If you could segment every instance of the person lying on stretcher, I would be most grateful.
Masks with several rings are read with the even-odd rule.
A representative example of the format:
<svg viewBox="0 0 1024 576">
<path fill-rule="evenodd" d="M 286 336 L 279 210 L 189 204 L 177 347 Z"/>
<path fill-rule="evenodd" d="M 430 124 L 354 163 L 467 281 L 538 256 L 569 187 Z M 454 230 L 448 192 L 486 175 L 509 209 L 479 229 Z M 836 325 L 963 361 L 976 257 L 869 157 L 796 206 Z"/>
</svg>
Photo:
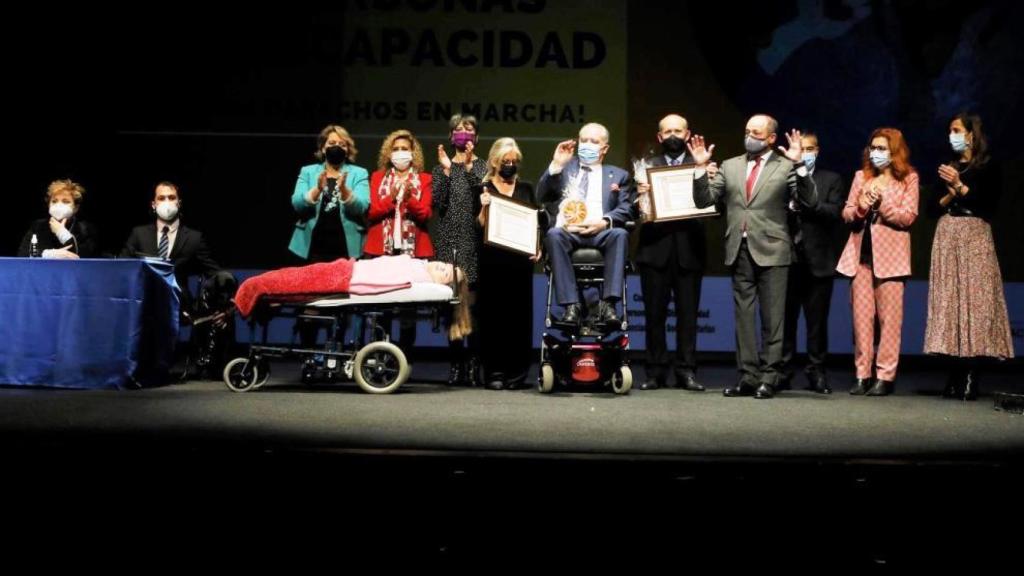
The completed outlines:
<svg viewBox="0 0 1024 576">
<path fill-rule="evenodd" d="M 415 283 L 455 284 L 455 294 L 459 300 L 449 332 L 449 339 L 461 339 L 472 331 L 468 302 L 468 284 L 463 271 L 447 263 L 415 259 L 407 255 L 396 255 L 363 260 L 346 259 L 270 271 L 247 279 L 239 287 L 235 297 L 236 307 L 244 317 L 249 317 L 260 296 L 289 297 L 303 298 L 344 293 L 360 295 L 380 294 L 409 287 Z"/>
</svg>

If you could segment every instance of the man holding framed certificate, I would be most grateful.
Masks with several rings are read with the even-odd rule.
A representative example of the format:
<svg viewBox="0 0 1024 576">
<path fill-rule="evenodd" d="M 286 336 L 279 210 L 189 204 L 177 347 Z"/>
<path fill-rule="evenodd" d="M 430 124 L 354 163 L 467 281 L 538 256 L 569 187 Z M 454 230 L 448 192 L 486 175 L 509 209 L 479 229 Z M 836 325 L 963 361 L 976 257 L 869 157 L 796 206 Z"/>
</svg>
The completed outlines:
<svg viewBox="0 0 1024 576">
<path fill-rule="evenodd" d="M 659 221 L 651 213 L 645 214 L 643 198 L 651 194 L 651 176 L 671 173 L 660 169 L 688 166 L 689 190 L 683 202 L 695 217 L 718 214 L 713 206 L 708 210 L 695 209 L 692 196 L 693 157 L 686 152 L 686 142 L 690 136 L 687 119 L 672 113 L 659 121 L 657 137 L 662 152 L 637 163 L 635 174 L 639 201 L 634 204 L 636 217 L 647 219 L 640 228 L 635 260 L 639 268 L 644 304 L 647 378 L 640 386 L 640 390 L 652 390 L 668 386 L 668 367 L 672 364 L 676 387 L 692 391 L 703 391 L 704 387 L 696 381 L 696 356 L 697 320 L 702 279 L 706 261 L 705 228 L 699 217 L 676 218 Z M 666 341 L 666 328 L 669 302 L 674 302 L 676 313 L 676 352 L 674 362 L 670 357 Z M 660 212 L 664 213 L 673 202 L 669 201 Z"/>
</svg>

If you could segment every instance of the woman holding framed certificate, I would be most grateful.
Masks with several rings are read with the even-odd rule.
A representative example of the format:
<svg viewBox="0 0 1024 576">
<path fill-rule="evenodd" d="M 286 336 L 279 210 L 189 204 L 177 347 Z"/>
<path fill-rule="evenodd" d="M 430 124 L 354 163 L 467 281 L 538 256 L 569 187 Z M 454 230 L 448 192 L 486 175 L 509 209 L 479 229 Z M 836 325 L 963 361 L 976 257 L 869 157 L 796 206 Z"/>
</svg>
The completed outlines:
<svg viewBox="0 0 1024 576">
<path fill-rule="evenodd" d="M 519 179 L 519 167 L 522 161 L 522 153 L 513 138 L 499 138 L 492 146 L 488 155 L 486 174 L 476 196 L 477 225 L 484 238 L 479 259 L 479 285 L 477 295 L 477 316 L 483 363 L 485 385 L 492 390 L 515 389 L 524 385 L 531 361 L 532 345 L 532 284 L 534 264 L 539 258 L 538 213 L 533 186 Z"/>
</svg>

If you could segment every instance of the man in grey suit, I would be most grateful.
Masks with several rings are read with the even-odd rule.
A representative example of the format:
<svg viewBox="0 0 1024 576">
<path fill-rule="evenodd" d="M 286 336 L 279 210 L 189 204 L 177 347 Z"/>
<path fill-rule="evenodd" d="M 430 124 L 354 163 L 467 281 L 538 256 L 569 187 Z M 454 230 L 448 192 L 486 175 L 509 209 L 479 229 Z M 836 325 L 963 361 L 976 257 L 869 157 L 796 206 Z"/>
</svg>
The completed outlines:
<svg viewBox="0 0 1024 576">
<path fill-rule="evenodd" d="M 777 139 L 777 121 L 768 115 L 754 115 L 747 123 L 745 131 L 745 154 L 724 161 L 718 173 L 710 178 L 702 167 L 709 163 L 714 146 L 706 148 L 702 136 L 693 136 L 688 147 L 698 166 L 694 183 L 694 200 L 698 208 L 723 203 L 727 216 L 725 239 L 725 264 L 731 268 L 735 310 L 737 356 L 740 379 L 737 385 L 723 390 L 724 396 L 754 396 L 758 398 L 772 398 L 779 380 L 782 356 L 788 268 L 793 258 L 793 244 L 788 225 L 788 204 L 793 197 L 804 207 L 813 208 L 817 203 L 816 187 L 802 160 L 801 133 L 795 129 L 788 134 L 789 147 L 771 150 Z M 764 342 L 762 352 L 758 353 L 755 325 L 755 301 L 759 301 Z"/>
</svg>

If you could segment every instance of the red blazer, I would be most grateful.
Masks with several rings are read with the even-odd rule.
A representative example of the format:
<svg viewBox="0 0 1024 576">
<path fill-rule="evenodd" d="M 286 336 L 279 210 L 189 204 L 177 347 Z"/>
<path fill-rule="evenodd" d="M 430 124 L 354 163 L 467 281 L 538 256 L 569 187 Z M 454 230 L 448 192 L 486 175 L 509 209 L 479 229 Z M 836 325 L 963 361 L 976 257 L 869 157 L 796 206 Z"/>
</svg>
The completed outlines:
<svg viewBox="0 0 1024 576">
<path fill-rule="evenodd" d="M 414 257 L 419 258 L 429 258 L 435 254 L 427 228 L 427 223 L 432 213 L 431 205 L 432 201 L 431 191 L 432 178 L 430 173 L 419 172 L 420 196 L 418 200 L 410 196 L 402 201 L 403 217 L 414 223 L 416 227 Z M 363 253 L 370 255 L 382 255 L 384 251 L 384 220 L 394 220 L 395 202 L 389 197 L 381 197 L 380 189 L 385 173 L 382 169 L 371 174 L 370 191 L 370 204 L 367 215 L 369 229 Z"/>
<path fill-rule="evenodd" d="M 883 192 L 878 210 L 878 217 L 872 225 L 871 231 L 873 270 L 875 278 L 893 278 L 911 275 L 911 246 L 909 228 L 917 217 L 919 200 L 919 178 L 916 172 L 912 172 L 902 182 L 894 181 Z M 860 251 L 863 234 L 863 225 L 861 229 L 852 231 L 837 266 L 837 271 L 844 275 L 852 277 L 856 275 L 860 260 Z M 866 180 L 862 171 L 857 171 L 842 214 L 843 218 L 849 224 L 862 223 L 868 213 L 858 208 L 857 203 L 863 187 L 870 179 Z"/>
</svg>

